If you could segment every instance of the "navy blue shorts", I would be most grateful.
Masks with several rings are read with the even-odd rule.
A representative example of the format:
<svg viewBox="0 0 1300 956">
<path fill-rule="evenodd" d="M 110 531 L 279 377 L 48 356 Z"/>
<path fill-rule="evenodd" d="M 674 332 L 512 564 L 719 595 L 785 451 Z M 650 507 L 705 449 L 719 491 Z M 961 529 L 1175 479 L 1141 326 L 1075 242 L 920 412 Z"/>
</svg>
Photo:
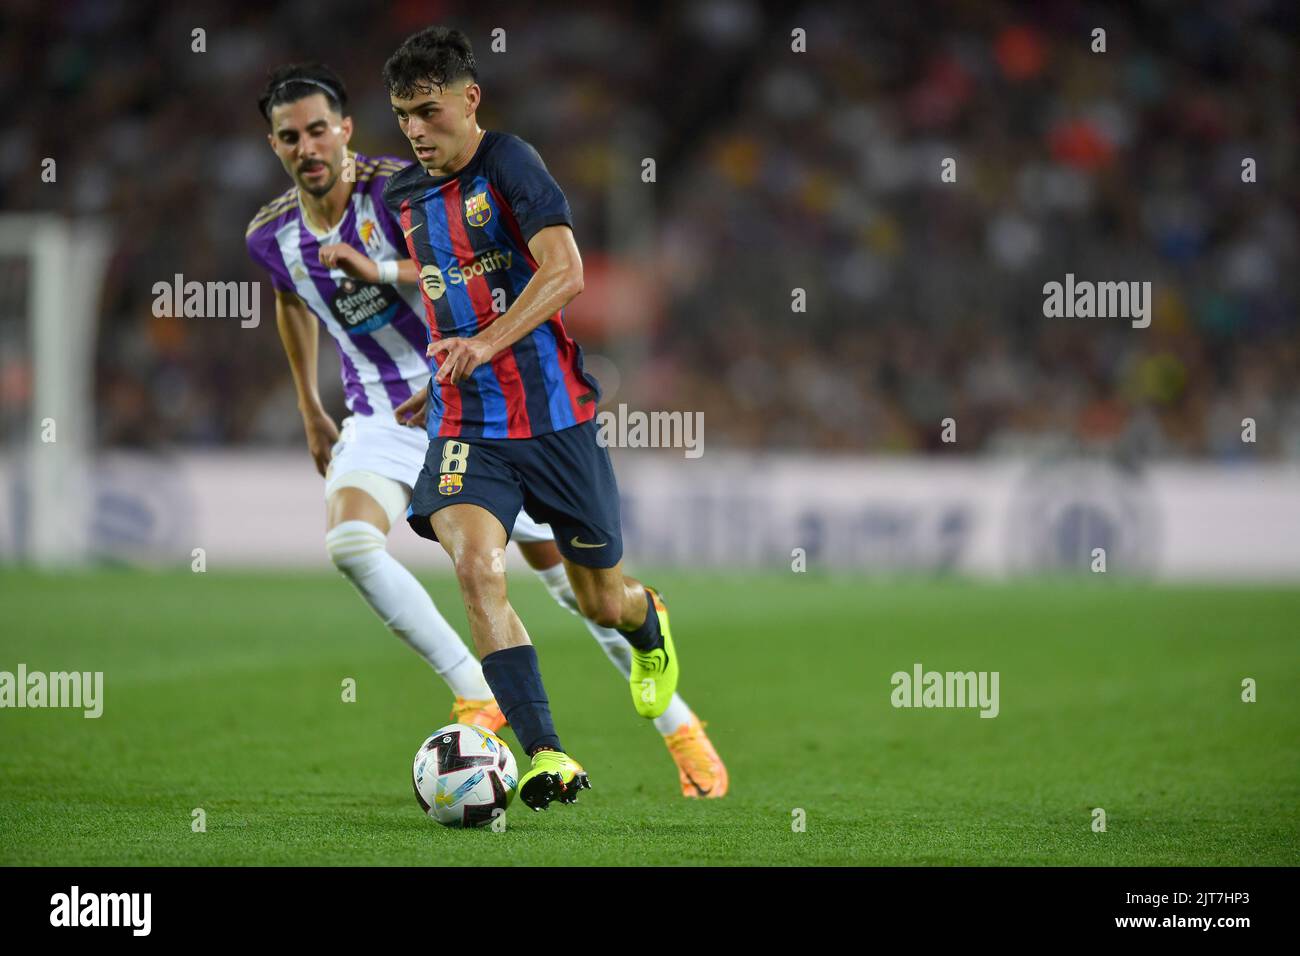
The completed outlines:
<svg viewBox="0 0 1300 956">
<path fill-rule="evenodd" d="M 560 551 L 567 560 L 592 568 L 611 568 L 621 560 L 623 548 L 617 483 L 607 449 L 598 443 L 595 420 L 528 439 L 432 438 L 407 513 L 408 524 L 420 535 L 436 541 L 429 517 L 440 509 L 455 504 L 478 504 L 498 518 L 509 537 L 521 507 L 537 521 L 550 524 Z"/>
</svg>

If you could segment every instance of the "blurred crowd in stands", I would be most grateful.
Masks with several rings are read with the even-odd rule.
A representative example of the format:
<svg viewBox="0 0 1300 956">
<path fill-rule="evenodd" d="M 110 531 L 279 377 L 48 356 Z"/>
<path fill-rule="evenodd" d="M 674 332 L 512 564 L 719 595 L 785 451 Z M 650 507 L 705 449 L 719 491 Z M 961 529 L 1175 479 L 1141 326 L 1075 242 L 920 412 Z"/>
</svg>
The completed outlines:
<svg viewBox="0 0 1300 956">
<path fill-rule="evenodd" d="M 587 291 L 571 308 L 571 325 L 606 388 L 606 406 L 704 411 L 706 448 L 896 453 L 1106 452 L 1143 458 L 1300 458 L 1300 185 L 1300 8 L 1287 0 L 1210 4 L 955 3 L 782 4 L 716 0 L 645 10 L 622 4 L 499 9 L 489 5 L 305 3 L 259 5 L 15 1 L 0 14 L 0 208 L 108 218 L 115 240 L 100 315 L 94 410 L 98 440 L 108 446 L 295 444 L 302 432 L 265 282 L 261 327 L 244 330 L 237 320 L 154 318 L 152 286 L 181 272 L 187 280 L 265 280 L 245 257 L 244 225 L 290 183 L 269 148 L 254 102 L 268 69 L 287 60 L 324 59 L 349 81 L 358 151 L 408 156 L 378 79 L 381 64 L 403 36 L 435 21 L 461 27 L 475 43 L 484 95 L 481 126 L 515 132 L 535 145 L 569 197 L 587 270 Z M 1151 281 L 1155 301 L 1149 329 L 1118 319 L 1046 318 L 1042 286 L 1070 274 L 1087 281 Z M 0 392 L 22 392 L 20 333 L 0 339 Z M 334 355 L 323 340 L 322 391 L 342 410 Z M 41 158 L 57 158 L 57 183 L 39 181 Z M 941 441 L 945 418 L 956 421 L 956 444 Z M 193 29 L 205 30 L 206 53 L 192 52 Z M 1255 421 L 1256 443 L 1241 441 L 1245 418 Z"/>
</svg>

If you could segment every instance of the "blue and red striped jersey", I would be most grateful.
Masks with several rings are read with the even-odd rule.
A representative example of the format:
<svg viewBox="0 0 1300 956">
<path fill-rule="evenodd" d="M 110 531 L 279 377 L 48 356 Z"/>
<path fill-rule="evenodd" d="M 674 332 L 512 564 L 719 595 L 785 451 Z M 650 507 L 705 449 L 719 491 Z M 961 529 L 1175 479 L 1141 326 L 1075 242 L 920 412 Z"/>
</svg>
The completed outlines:
<svg viewBox="0 0 1300 956">
<path fill-rule="evenodd" d="M 417 163 L 392 177 L 384 190 L 384 200 L 399 217 L 409 253 L 420 268 L 420 287 L 431 338 L 468 337 L 478 334 L 509 309 L 538 268 L 526 242 L 541 229 L 555 224 L 573 225 L 568 201 L 534 148 L 517 136 L 488 130 L 467 166 L 451 176 L 432 177 Z M 427 424 L 429 437 L 527 438 L 565 429 L 593 419 L 599 398 L 599 385 L 583 369 L 582 350 L 566 332 L 562 309 L 523 338 L 500 352 L 458 385 L 431 382 Z"/>
</svg>

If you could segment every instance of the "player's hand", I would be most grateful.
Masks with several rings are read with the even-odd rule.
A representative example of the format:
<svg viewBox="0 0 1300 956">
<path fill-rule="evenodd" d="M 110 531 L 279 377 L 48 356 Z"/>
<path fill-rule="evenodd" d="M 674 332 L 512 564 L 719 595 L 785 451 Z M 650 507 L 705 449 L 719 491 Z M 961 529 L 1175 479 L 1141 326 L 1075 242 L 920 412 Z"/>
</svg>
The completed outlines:
<svg viewBox="0 0 1300 956">
<path fill-rule="evenodd" d="M 426 423 L 428 395 L 429 393 L 427 385 L 398 406 L 395 410 L 395 417 L 398 424 L 405 426 L 424 428 Z"/>
<path fill-rule="evenodd" d="M 323 411 L 304 413 L 304 424 L 309 450 L 319 474 L 324 477 L 331 458 L 333 445 L 338 441 L 340 435 L 338 427 L 330 416 Z"/>
<path fill-rule="evenodd" d="M 323 246 L 319 250 L 318 257 L 321 264 L 331 269 L 338 268 L 352 278 L 366 282 L 379 282 L 378 264 L 346 243 L 336 243 Z"/>
<path fill-rule="evenodd" d="M 447 382 L 454 385 L 470 377 L 477 367 L 489 361 L 494 353 L 489 346 L 477 337 L 467 338 L 452 337 L 443 339 L 430 343 L 426 351 L 426 357 L 433 358 L 439 354 L 444 354 L 434 380 L 439 383 Z"/>
</svg>

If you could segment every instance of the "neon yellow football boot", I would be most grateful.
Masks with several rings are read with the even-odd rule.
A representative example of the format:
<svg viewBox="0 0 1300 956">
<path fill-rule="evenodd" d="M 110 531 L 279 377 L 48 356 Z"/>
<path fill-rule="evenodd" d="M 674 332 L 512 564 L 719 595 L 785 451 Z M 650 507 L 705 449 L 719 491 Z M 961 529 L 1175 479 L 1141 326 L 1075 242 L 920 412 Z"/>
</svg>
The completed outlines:
<svg viewBox="0 0 1300 956">
<path fill-rule="evenodd" d="M 634 707 L 639 715 L 648 719 L 658 718 L 666 710 L 676 690 L 679 673 L 678 661 L 670 630 L 668 611 L 659 593 L 646 585 L 646 591 L 650 596 L 658 619 L 663 641 L 662 647 L 644 652 L 631 647 L 631 667 L 629 681 Z"/>
<path fill-rule="evenodd" d="M 533 755 L 531 768 L 519 781 L 518 790 L 521 800 L 534 811 L 546 810 L 554 799 L 559 799 L 563 803 L 576 803 L 579 790 L 592 788 L 587 775 L 580 764 L 563 752 L 552 750 L 540 750 Z"/>
</svg>

